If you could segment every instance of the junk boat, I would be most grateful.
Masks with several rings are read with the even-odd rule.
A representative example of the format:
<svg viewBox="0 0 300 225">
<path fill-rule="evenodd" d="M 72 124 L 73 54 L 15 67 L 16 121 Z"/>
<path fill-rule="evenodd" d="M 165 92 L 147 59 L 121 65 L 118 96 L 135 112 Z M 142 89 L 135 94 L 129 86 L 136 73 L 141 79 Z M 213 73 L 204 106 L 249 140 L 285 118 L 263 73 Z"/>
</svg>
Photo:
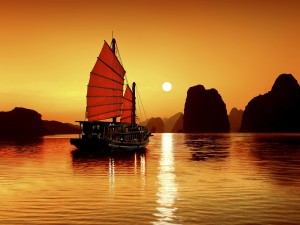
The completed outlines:
<svg viewBox="0 0 300 225">
<path fill-rule="evenodd" d="M 126 72 L 115 53 L 118 52 L 116 41 L 113 37 L 110 47 L 105 40 L 104 44 L 91 73 L 87 89 L 87 98 L 86 115 L 87 121 L 78 121 L 80 126 L 81 131 L 78 138 L 71 138 L 69 142 L 80 150 L 96 150 L 101 151 L 110 150 L 117 150 L 132 151 L 144 149 L 149 142 L 149 138 L 151 134 L 148 129 L 144 126 L 137 125 L 136 120 L 136 97 L 135 95 L 136 85 L 134 81 L 132 85 L 132 90 L 127 83 L 124 94 L 123 91 L 125 74 Z M 120 116 L 119 122 L 116 121 Z"/>
</svg>

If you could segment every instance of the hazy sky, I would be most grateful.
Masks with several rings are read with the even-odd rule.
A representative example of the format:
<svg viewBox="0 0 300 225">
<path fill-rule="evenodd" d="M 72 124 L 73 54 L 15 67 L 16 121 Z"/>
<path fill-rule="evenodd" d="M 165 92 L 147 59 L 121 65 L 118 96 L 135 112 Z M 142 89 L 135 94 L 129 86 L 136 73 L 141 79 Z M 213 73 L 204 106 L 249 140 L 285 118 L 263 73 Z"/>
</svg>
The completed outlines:
<svg viewBox="0 0 300 225">
<path fill-rule="evenodd" d="M 0 111 L 6 111 L 18 106 L 35 109 L 43 115 L 43 119 L 71 122 L 84 119 L 86 102 L 86 89 L 90 73 L 105 39 L 109 44 L 113 33 L 117 41 L 122 60 L 129 82 L 137 82 L 139 92 L 148 118 L 156 116 L 167 117 L 183 110 L 187 91 L 189 87 L 199 84 L 218 90 L 227 106 L 228 114 L 232 107 L 243 109 L 254 96 L 265 93 L 270 90 L 276 78 L 282 73 L 291 73 L 300 82 L 300 1 L 252 0 L 247 1 L 179 0 L 166 1 L 160 0 L 145 1 L 117 0 L 112 1 L 72 0 L 9 0 L 0 0 L 0 25 L 1 29 L 0 42 L 0 72 L 1 76 L 0 89 Z M 164 81 L 172 82 L 173 88 L 171 92 L 163 92 L 161 86 Z"/>
</svg>

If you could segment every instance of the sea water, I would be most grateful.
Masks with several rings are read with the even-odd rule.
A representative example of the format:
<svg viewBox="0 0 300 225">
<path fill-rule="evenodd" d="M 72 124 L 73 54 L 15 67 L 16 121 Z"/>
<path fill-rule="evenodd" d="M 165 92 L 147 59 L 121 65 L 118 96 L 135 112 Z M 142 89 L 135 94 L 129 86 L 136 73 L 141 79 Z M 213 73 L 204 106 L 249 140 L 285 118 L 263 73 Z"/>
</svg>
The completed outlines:
<svg viewBox="0 0 300 225">
<path fill-rule="evenodd" d="M 159 134 L 155 133 L 145 152 L 126 154 L 79 154 L 69 142 L 70 136 L 48 136 L 38 140 L 0 141 L 0 225 L 13 224 L 17 225 L 28 224 L 143 224 L 199 224 L 203 225 L 216 224 L 300 224 L 300 134 Z"/>
</svg>

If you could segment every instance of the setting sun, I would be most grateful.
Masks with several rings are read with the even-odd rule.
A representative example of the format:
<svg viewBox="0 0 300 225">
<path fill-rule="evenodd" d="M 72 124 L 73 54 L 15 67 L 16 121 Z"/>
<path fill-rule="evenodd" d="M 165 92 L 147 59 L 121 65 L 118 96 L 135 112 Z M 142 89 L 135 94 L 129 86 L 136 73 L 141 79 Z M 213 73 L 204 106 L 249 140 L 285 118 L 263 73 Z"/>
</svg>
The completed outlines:
<svg viewBox="0 0 300 225">
<path fill-rule="evenodd" d="M 169 82 L 165 82 L 162 84 L 162 88 L 165 92 L 169 92 L 172 88 L 172 84 Z"/>
</svg>

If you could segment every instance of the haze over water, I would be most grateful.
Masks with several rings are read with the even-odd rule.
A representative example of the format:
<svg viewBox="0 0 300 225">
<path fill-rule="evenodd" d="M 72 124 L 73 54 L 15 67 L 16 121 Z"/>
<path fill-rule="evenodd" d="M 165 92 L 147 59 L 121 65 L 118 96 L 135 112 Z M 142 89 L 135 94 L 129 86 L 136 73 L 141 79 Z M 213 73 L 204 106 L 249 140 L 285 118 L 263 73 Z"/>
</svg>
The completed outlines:
<svg viewBox="0 0 300 225">
<path fill-rule="evenodd" d="M 300 224 L 300 134 L 165 134 L 153 135 L 145 153 L 141 153 L 104 156 L 73 153 L 74 147 L 70 145 L 68 136 L 49 136 L 36 141 L 26 142 L 18 142 L 0 141 L 0 224 L 142 224 Z"/>
</svg>

